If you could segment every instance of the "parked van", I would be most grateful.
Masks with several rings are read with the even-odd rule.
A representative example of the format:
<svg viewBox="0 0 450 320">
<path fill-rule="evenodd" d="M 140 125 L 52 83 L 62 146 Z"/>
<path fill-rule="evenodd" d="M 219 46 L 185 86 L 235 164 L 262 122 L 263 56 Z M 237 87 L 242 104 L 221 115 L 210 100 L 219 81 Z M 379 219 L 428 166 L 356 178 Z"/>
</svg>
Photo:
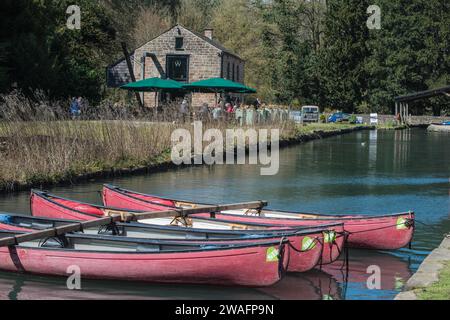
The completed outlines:
<svg viewBox="0 0 450 320">
<path fill-rule="evenodd" d="M 317 122 L 318 124 L 320 117 L 320 110 L 318 106 L 303 106 L 301 112 L 302 122 Z"/>
</svg>

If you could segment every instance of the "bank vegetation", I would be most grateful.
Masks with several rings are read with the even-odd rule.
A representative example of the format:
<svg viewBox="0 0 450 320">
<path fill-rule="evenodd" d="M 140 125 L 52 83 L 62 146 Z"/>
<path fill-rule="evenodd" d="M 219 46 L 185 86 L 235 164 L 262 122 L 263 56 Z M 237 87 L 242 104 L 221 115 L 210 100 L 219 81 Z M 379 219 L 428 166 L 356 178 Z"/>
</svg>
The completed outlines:
<svg viewBox="0 0 450 320">
<path fill-rule="evenodd" d="M 193 133 L 193 126 L 189 123 L 182 123 L 175 118 L 170 118 L 156 122 L 152 121 L 153 112 L 146 113 L 128 108 L 118 110 L 111 106 L 103 105 L 87 112 L 86 119 L 74 120 L 68 119 L 63 102 L 51 102 L 42 95 L 35 95 L 34 101 L 17 94 L 0 97 L 0 171 L 0 191 L 22 189 L 66 182 L 72 182 L 91 176 L 101 176 L 146 169 L 155 169 L 166 166 L 171 167 L 170 155 L 172 146 L 171 135 L 174 130 L 184 128 Z M 354 127 L 350 125 L 339 125 L 319 124 L 304 126 L 299 126 L 290 121 L 257 124 L 254 128 L 280 129 L 281 143 L 298 142 L 309 139 L 316 132 L 332 132 Z M 223 132 L 229 128 L 235 128 L 239 125 L 233 121 L 205 122 L 204 130 L 211 128 L 219 129 Z M 168 111 L 167 115 L 174 114 Z"/>
</svg>

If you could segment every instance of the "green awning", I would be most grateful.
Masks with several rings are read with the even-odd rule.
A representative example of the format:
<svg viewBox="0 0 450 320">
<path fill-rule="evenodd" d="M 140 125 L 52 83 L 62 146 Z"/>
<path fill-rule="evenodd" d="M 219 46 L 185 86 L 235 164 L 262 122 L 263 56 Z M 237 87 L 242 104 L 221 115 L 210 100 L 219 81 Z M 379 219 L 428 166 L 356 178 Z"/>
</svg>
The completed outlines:
<svg viewBox="0 0 450 320">
<path fill-rule="evenodd" d="M 225 79 L 221 78 L 212 78 L 208 79 L 199 81 L 184 85 L 183 87 L 187 89 L 192 91 L 207 92 L 218 92 L 239 93 L 256 93 L 256 90 L 246 86 L 240 83 Z"/>
<path fill-rule="evenodd" d="M 153 92 L 162 90 L 167 91 L 186 91 L 179 82 L 169 79 L 153 78 L 149 78 L 139 81 L 130 83 L 121 87 L 121 89 L 124 89 L 132 91 L 147 92 Z"/>
</svg>

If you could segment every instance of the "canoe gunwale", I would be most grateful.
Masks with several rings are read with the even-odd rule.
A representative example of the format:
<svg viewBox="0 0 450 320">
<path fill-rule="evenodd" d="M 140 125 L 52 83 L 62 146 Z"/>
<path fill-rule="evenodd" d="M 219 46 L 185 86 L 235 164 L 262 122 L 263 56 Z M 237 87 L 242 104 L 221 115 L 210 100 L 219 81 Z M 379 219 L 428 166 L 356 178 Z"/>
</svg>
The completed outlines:
<svg viewBox="0 0 450 320">
<path fill-rule="evenodd" d="M 320 225 L 300 227 L 290 227 L 289 229 L 271 230 L 220 230 L 220 233 L 229 234 L 263 234 L 272 233 L 270 234 L 286 233 L 287 230 L 292 229 L 301 234 L 305 232 L 306 235 L 310 233 L 315 233 L 319 230 L 325 231 L 330 228 L 343 226 L 343 223 L 338 222 L 334 223 L 325 223 Z M 57 202 L 52 199 L 53 198 L 59 199 L 97 208 L 109 210 L 114 210 L 133 213 L 139 213 L 145 211 L 138 210 L 120 209 L 86 203 L 60 197 L 44 192 L 33 190 L 33 195 L 37 195 L 42 199 L 67 210 L 75 212 L 90 217 L 101 218 L 100 216 L 96 216 L 67 206 Z M 158 229 L 163 230 L 185 230 L 185 227 L 167 226 L 152 225 L 132 222 L 130 223 L 117 223 L 118 226 L 126 226 Z M 226 223 L 229 224 L 234 222 L 225 220 L 204 218 L 193 215 L 196 220 Z M 247 222 L 241 222 L 242 226 L 267 227 L 272 225 Z M 213 233 L 211 229 L 197 228 L 187 230 L 195 230 L 199 233 Z M 75 220 L 57 219 L 50 219 L 62 223 L 68 222 L 76 222 Z M 46 218 L 34 217 L 42 220 L 40 221 L 46 221 Z M 278 227 L 284 227 L 282 224 Z M 27 218 L 27 215 L 22 217 Z M 223 215 L 225 214 L 221 213 L 219 214 Z M 47 221 L 51 221 L 48 218 Z"/>
<path fill-rule="evenodd" d="M 85 205 L 93 207 L 102 210 L 102 209 L 107 210 L 134 213 L 142 213 L 143 211 L 134 210 L 128 209 L 126 210 L 118 208 L 102 206 L 103 205 L 95 205 L 65 198 L 49 194 L 49 193 L 36 190 L 32 190 L 32 196 L 36 195 L 37 196 L 58 206 L 84 215 L 92 217 L 101 218 L 102 216 L 86 213 L 82 211 L 72 208 L 53 200 L 52 198 L 58 199 L 71 202 L 75 202 L 81 205 Z"/>
<path fill-rule="evenodd" d="M 113 254 L 159 254 L 192 253 L 222 251 L 240 249 L 247 249 L 259 247 L 269 247 L 285 245 L 289 243 L 289 240 L 284 237 L 279 237 L 279 240 L 268 241 L 264 241 L 253 243 L 239 243 L 231 245 L 220 245 L 210 244 L 211 248 L 204 248 L 185 250 L 168 250 L 157 252 L 110 251 L 100 250 L 84 250 L 68 248 L 42 247 L 33 247 L 19 244 L 11 247 L 27 249 L 32 249 L 47 250 L 63 252 L 79 252 L 90 253 Z M 184 247 L 188 247 L 195 246 L 195 244 L 190 244 L 176 243 L 169 241 L 154 240 L 135 238 L 94 235 L 66 234 L 65 237 L 74 239 L 87 240 L 97 240 L 114 243 L 126 243 L 142 245 L 166 245 Z M 0 230 L 0 239 L 3 239 L 2 235 L 22 235 L 30 232 L 16 231 L 6 231 Z M 203 244 L 199 244 L 196 246 L 206 246 Z"/>
<path fill-rule="evenodd" d="M 233 235 L 242 235 L 242 237 L 217 239 L 212 239 L 215 241 L 233 241 L 258 240 L 271 239 L 283 237 L 304 236 L 312 235 L 324 232 L 329 231 L 329 228 L 343 225 L 341 224 L 319 225 L 315 227 L 307 228 L 305 230 L 296 228 L 277 230 L 223 230 L 192 228 L 188 229 L 184 227 L 152 225 L 148 224 L 132 223 L 117 223 L 117 227 L 124 227 L 137 228 L 147 230 L 176 231 L 194 234 L 206 234 L 207 236 L 216 234 Z M 22 218 L 42 221 L 51 224 L 55 221 L 71 224 L 78 222 L 74 220 L 67 220 L 44 218 L 35 218 L 30 216 L 1 213 L 2 214 L 14 218 Z M 1 222 L 1 224 L 33 230 L 40 230 L 36 228 L 24 226 L 17 223 L 11 223 Z M 163 241 L 173 241 L 198 242 L 203 240 L 201 239 L 160 239 Z M 8 231 L 0 229 L 0 231 Z M 134 238 L 128 237 L 126 237 L 132 239 Z"/>
<path fill-rule="evenodd" d="M 283 210 L 273 210 L 269 209 L 263 209 L 262 213 L 276 214 L 277 213 L 285 213 L 303 215 L 310 215 L 320 217 L 318 218 L 301 218 L 303 220 L 319 221 L 322 220 L 331 220 L 329 219 L 346 221 L 351 220 L 366 220 L 370 219 L 391 218 L 399 217 L 407 215 L 415 215 L 415 211 L 411 211 L 402 213 L 385 214 L 381 215 L 357 215 L 350 217 L 346 217 L 350 215 L 325 214 L 315 213 L 310 213 L 293 211 Z M 161 204 L 148 200 L 134 197 L 128 193 L 137 194 L 144 196 L 154 197 L 163 200 L 175 202 L 188 203 L 200 205 L 208 205 L 205 203 L 197 203 L 195 202 L 182 200 L 165 198 L 159 196 L 141 193 L 121 188 L 113 185 L 105 184 L 104 187 L 114 192 L 117 192 L 128 197 L 144 202 L 152 204 L 159 205 L 170 208 L 170 206 L 165 205 Z M 291 219 L 295 220 L 300 218 L 291 217 L 282 218 L 270 217 L 270 219 Z M 265 219 L 267 217 L 256 216 L 252 216 L 252 217 Z M 220 213 L 224 215 L 232 216 L 232 214 Z"/>
</svg>

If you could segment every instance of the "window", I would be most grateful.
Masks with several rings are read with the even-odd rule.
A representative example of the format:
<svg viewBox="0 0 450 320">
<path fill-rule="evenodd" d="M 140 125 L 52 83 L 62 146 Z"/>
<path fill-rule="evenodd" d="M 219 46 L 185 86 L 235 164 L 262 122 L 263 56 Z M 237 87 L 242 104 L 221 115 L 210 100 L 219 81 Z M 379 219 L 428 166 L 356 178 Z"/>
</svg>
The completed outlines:
<svg viewBox="0 0 450 320">
<path fill-rule="evenodd" d="M 175 49 L 178 50 L 184 50 L 184 38 L 182 37 L 176 37 L 175 40 Z"/>
<path fill-rule="evenodd" d="M 189 56 L 181 56 L 174 55 L 176 56 L 167 56 L 166 63 L 166 67 L 167 77 L 173 80 L 183 82 L 188 82 L 189 80 L 188 73 L 189 75 Z"/>
<path fill-rule="evenodd" d="M 235 81 L 235 65 L 233 62 L 232 76 L 232 80 Z"/>
</svg>

